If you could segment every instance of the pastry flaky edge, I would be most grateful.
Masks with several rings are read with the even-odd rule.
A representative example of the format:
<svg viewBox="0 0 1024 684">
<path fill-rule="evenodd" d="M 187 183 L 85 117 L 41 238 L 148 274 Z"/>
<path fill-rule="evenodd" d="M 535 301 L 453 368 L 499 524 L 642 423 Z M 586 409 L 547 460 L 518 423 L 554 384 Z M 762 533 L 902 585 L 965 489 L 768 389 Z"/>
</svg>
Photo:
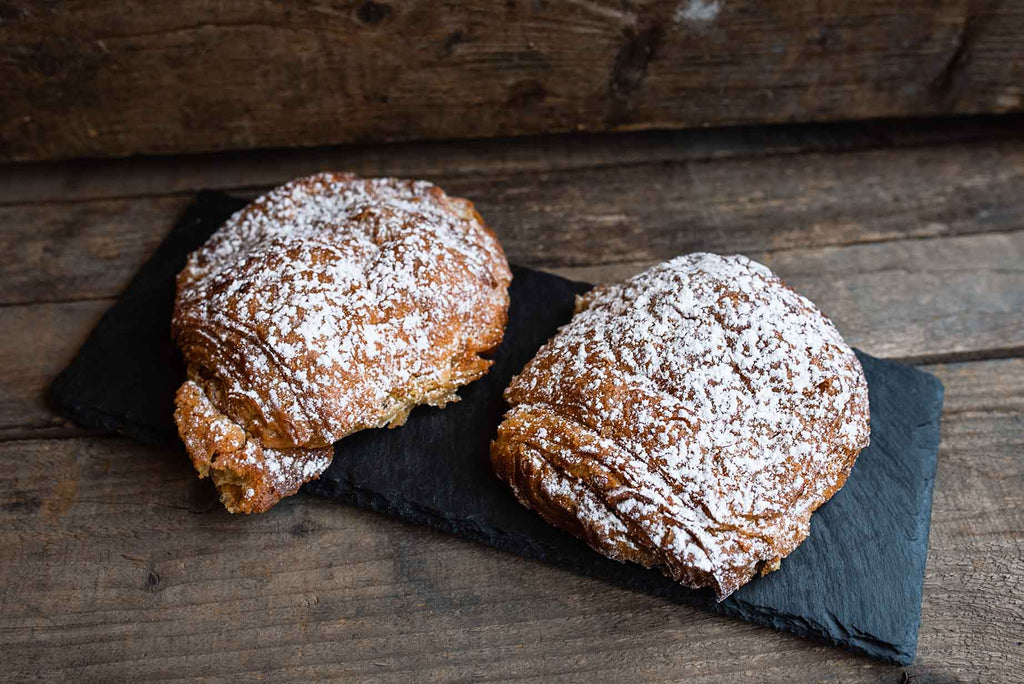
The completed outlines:
<svg viewBox="0 0 1024 684">
<path fill-rule="evenodd" d="M 262 513 L 328 468 L 336 441 L 360 429 L 402 426 L 412 408 L 423 403 L 440 407 L 457 400 L 457 388 L 484 375 L 492 363 L 486 356 L 500 344 L 507 321 L 511 272 L 498 240 L 468 200 L 449 196 L 431 183 L 387 178 L 365 179 L 342 173 L 324 173 L 286 183 L 239 211 L 189 258 L 179 277 L 171 331 L 186 361 L 187 379 L 177 392 L 174 417 L 189 455 L 200 477 L 211 476 L 229 512 Z"/>
<path fill-rule="evenodd" d="M 844 485 L 860 450 L 868 445 L 870 432 L 867 384 L 859 361 L 830 322 L 810 302 L 793 291 L 765 267 L 744 257 L 694 254 L 668 261 L 617 285 L 601 286 L 577 298 L 575 317 L 544 345 L 504 392 L 509 407 L 490 450 L 493 467 L 521 503 L 606 556 L 656 569 L 690 588 L 710 587 L 720 601 L 758 574 L 771 571 L 809 535 L 810 515 Z"/>
</svg>

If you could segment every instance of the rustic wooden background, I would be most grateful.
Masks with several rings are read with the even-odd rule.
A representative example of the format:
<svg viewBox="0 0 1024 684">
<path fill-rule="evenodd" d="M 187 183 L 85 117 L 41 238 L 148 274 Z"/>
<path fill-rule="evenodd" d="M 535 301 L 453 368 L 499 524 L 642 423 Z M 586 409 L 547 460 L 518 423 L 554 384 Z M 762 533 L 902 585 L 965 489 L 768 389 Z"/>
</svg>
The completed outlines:
<svg viewBox="0 0 1024 684">
<path fill-rule="evenodd" d="M 922 121 L 442 142 L 128 160 L 0 165 L 0 506 L 0 679 L 78 681 L 213 679 L 427 681 L 623 681 L 657 679 L 696 681 L 1007 681 L 1020 676 L 1024 641 L 1024 129 L 1024 116 L 951 122 Z M 250 195 L 294 176 L 325 168 L 429 178 L 475 200 L 514 260 L 577 278 L 609 280 L 636 272 L 652 261 L 696 248 L 745 252 L 767 263 L 830 314 L 849 341 L 873 354 L 910 361 L 941 378 L 947 389 L 926 576 L 919 656 L 911 668 L 888 666 L 815 643 L 632 592 L 362 511 L 305 496 L 292 497 L 262 517 L 229 516 L 218 504 L 208 482 L 198 482 L 182 450 L 159 450 L 81 430 L 61 420 L 45 405 L 45 388 L 201 187 Z"/>
<path fill-rule="evenodd" d="M 546 133 L 1022 111 L 1024 102 L 1024 0 L 637 0 L 472 0 L 457 3 L 422 0 L 300 1 L 271 3 L 262 0 L 157 2 L 140 0 L 0 1 L 0 159 L 51 159 L 419 139 L 480 137 Z"/>
<path fill-rule="evenodd" d="M 176 679 L 533 680 L 1002 681 L 1021 676 L 1024 659 L 1024 123 L 1024 0 L 673 0 L 265 1 L 0 0 L 0 593 L 0 680 L 103 681 Z M 45 402 L 45 389 L 201 187 L 250 196 L 295 176 L 330 169 L 424 178 L 474 200 L 515 261 L 592 282 L 619 279 L 667 257 L 697 249 L 746 253 L 767 263 L 832 317 L 848 340 L 872 354 L 911 362 L 939 376 L 947 388 L 917 662 L 905 669 L 628 591 L 330 502 L 295 496 L 261 517 L 229 517 L 178 450 L 158 450 L 82 430 L 57 417 Z"/>
</svg>

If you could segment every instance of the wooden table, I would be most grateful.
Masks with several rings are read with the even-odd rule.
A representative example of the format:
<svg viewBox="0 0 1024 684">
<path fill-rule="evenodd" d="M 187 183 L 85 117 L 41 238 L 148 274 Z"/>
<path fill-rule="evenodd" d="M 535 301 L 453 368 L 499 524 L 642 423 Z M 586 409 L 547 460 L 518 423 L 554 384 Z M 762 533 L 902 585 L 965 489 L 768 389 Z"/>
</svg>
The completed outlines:
<svg viewBox="0 0 1024 684">
<path fill-rule="evenodd" d="M 416 144 L 0 167 L 0 492 L 0 677 L 66 680 L 146 680 L 201 677 L 254 679 L 461 680 L 799 679 L 886 680 L 1007 679 L 1021 674 L 1024 645 L 1024 118 L 885 123 Z M 208 483 L 197 481 L 181 450 L 157 450 L 75 428 L 45 405 L 44 390 L 200 187 L 248 194 L 322 167 L 426 178 L 475 200 L 515 261 L 585 280 L 615 280 L 669 256 L 693 250 L 741 251 L 765 262 L 829 313 L 850 342 L 876 355 L 907 360 L 940 377 L 947 389 L 917 663 L 907 669 L 884 665 L 840 650 L 631 592 L 366 512 L 303 496 L 291 497 L 265 516 L 233 517 L 221 510 Z"/>
</svg>

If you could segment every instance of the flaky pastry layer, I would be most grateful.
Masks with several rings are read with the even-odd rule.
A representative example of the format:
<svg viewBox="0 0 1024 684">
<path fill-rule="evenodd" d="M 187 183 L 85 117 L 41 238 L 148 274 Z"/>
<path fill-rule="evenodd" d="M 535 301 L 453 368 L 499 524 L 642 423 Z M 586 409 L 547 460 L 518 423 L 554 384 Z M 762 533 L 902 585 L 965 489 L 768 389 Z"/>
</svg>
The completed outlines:
<svg viewBox="0 0 1024 684">
<path fill-rule="evenodd" d="M 284 184 L 239 211 L 192 256 L 180 274 L 172 330 L 188 366 L 188 382 L 178 391 L 176 417 L 181 435 L 201 476 L 211 473 L 229 511 L 262 512 L 328 467 L 333 442 L 361 429 L 401 425 L 414 406 L 458 401 L 457 388 L 484 375 L 491 364 L 486 355 L 501 342 L 507 318 L 510 272 L 500 244 L 468 200 L 449 197 L 431 183 L 383 178 L 363 179 L 347 174 L 324 173 Z M 283 480 L 266 468 L 259 463 L 273 464 L 287 473 Z"/>
</svg>

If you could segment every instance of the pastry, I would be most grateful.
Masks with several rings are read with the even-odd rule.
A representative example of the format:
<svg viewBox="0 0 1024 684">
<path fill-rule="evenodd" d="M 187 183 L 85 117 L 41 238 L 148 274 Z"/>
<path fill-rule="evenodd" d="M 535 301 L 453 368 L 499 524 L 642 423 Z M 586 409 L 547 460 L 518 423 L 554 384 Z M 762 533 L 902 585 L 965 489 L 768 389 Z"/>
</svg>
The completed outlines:
<svg viewBox="0 0 1024 684">
<path fill-rule="evenodd" d="M 228 511 L 263 512 L 329 466 L 334 441 L 362 429 L 402 425 L 412 408 L 423 403 L 438 406 L 457 400 L 457 388 L 484 375 L 491 364 L 486 355 L 501 342 L 507 318 L 511 274 L 500 244 L 469 201 L 448 196 L 429 182 L 360 178 L 346 174 L 324 173 L 286 183 L 240 210 L 191 256 L 178 277 L 172 331 L 186 363 L 188 379 L 177 392 L 175 417 L 180 434 L 200 477 L 211 476 Z"/>
<path fill-rule="evenodd" d="M 720 601 L 756 575 L 772 570 L 808 536 L 811 514 L 843 486 L 859 452 L 870 440 L 867 384 L 855 354 L 816 307 L 763 266 L 745 257 L 693 254 L 662 263 L 620 284 L 598 287 L 578 298 L 574 318 L 543 346 L 504 392 L 510 406 L 490 450 L 494 469 L 524 505 L 611 558 L 658 568 L 685 586 L 711 588 Z"/>
</svg>

